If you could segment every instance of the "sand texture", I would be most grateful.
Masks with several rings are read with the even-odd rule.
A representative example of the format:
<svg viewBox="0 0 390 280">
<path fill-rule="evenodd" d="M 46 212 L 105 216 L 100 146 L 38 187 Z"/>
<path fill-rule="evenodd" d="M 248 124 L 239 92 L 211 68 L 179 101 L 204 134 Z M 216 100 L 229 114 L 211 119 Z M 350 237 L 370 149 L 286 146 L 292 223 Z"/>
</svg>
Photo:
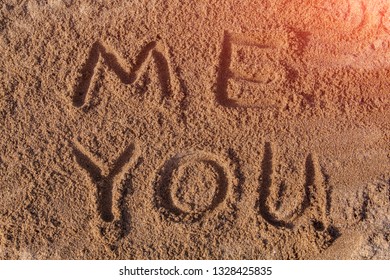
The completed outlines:
<svg viewBox="0 0 390 280">
<path fill-rule="evenodd" d="M 0 259 L 390 259 L 390 0 L 243 0 L 239 1 L 195 0 L 122 0 L 0 0 Z"/>
</svg>

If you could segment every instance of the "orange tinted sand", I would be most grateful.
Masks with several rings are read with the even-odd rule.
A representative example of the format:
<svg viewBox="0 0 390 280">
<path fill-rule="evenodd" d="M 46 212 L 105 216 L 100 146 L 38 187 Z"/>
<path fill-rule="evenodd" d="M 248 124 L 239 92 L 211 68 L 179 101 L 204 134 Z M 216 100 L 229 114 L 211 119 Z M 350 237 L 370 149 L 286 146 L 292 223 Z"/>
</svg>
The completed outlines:
<svg viewBox="0 0 390 280">
<path fill-rule="evenodd" d="M 215 1 L 143 0 L 137 1 L 3 0 L 0 5 L 0 258 L 7 259 L 390 259 L 390 1 L 368 0 Z"/>
</svg>

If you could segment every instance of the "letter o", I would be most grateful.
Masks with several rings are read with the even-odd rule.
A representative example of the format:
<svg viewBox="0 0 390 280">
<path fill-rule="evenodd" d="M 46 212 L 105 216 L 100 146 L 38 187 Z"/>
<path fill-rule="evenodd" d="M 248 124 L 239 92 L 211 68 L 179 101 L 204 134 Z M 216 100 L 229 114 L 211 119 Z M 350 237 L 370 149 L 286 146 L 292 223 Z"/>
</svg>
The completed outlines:
<svg viewBox="0 0 390 280">
<path fill-rule="evenodd" d="M 155 203 L 160 212 L 169 220 L 177 222 L 194 222 L 199 220 L 207 214 L 222 208 L 227 197 L 232 187 L 232 177 L 229 168 L 216 156 L 212 154 L 203 152 L 188 152 L 178 154 L 169 159 L 163 166 L 157 176 L 155 183 Z M 198 179 L 193 184 L 194 179 Z"/>
</svg>

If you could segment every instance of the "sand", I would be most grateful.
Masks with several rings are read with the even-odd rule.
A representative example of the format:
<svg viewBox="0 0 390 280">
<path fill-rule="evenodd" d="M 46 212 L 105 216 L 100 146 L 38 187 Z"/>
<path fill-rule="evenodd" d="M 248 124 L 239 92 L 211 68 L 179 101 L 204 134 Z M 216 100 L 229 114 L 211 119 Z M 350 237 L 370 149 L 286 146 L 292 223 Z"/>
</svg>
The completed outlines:
<svg viewBox="0 0 390 280">
<path fill-rule="evenodd" d="M 204 1 L 154 0 L 120 1 L 0 0 L 0 259 L 390 259 L 390 2 L 383 0 Z"/>
</svg>

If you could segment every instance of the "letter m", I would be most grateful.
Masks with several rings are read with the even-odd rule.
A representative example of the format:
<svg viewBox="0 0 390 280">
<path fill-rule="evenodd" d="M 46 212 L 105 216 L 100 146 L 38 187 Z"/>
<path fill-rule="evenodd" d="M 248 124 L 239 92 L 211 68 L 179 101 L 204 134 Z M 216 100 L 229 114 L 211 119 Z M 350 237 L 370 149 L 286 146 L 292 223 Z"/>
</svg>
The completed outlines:
<svg viewBox="0 0 390 280">
<path fill-rule="evenodd" d="M 81 76 L 75 88 L 75 92 L 73 98 L 73 106 L 80 107 L 85 104 L 88 93 L 91 89 L 92 81 L 96 71 L 99 66 L 99 59 L 102 58 L 104 62 L 112 72 L 114 72 L 121 82 L 127 85 L 135 83 L 147 69 L 148 66 L 153 58 L 157 67 L 158 78 L 162 88 L 163 98 L 171 95 L 171 74 L 169 64 L 166 58 L 165 47 L 163 43 L 159 41 L 154 41 L 145 45 L 136 58 L 131 69 L 128 69 L 121 63 L 122 59 L 99 41 L 93 44 L 86 62 L 81 70 Z"/>
</svg>

